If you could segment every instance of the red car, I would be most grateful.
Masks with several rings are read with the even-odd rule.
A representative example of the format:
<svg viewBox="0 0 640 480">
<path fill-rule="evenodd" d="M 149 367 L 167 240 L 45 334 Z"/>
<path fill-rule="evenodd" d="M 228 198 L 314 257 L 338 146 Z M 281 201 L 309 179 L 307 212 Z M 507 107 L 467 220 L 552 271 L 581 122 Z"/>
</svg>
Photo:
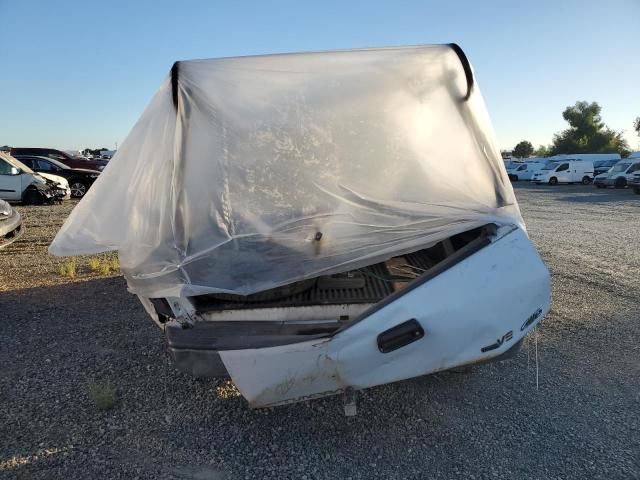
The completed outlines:
<svg viewBox="0 0 640 480">
<path fill-rule="evenodd" d="M 72 168 L 77 168 L 102 171 L 108 163 L 106 160 L 91 160 L 78 156 L 74 156 L 60 150 L 48 148 L 34 148 L 12 147 L 10 153 L 13 156 L 29 155 L 36 156 L 42 156 L 52 158 L 59 161 Z"/>
</svg>

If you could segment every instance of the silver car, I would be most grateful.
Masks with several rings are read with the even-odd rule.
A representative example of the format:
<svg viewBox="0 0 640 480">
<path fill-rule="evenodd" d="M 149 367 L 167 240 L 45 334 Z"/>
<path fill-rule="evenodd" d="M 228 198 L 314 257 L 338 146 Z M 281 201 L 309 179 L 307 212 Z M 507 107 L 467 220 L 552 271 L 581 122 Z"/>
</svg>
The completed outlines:
<svg viewBox="0 0 640 480">
<path fill-rule="evenodd" d="M 0 199 L 0 248 L 4 247 L 16 240 L 23 234 L 22 221 L 20 214 L 9 204 L 3 200 Z"/>
</svg>

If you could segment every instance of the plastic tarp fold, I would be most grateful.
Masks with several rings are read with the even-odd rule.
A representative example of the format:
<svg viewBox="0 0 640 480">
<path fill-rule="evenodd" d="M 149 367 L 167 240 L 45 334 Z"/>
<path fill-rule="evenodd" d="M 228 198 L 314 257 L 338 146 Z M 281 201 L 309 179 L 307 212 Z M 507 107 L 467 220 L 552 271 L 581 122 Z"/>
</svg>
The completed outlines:
<svg viewBox="0 0 640 480">
<path fill-rule="evenodd" d="M 53 255 L 75 255 L 117 250 L 130 290 L 143 296 L 156 297 L 221 293 L 249 294 L 307 278 L 349 270 L 422 248 L 452 235 L 490 222 L 524 226 L 477 84 L 466 99 L 468 85 L 462 60 L 450 46 L 441 45 L 183 61 L 177 63 L 107 167 L 61 228 L 49 249 Z"/>
</svg>

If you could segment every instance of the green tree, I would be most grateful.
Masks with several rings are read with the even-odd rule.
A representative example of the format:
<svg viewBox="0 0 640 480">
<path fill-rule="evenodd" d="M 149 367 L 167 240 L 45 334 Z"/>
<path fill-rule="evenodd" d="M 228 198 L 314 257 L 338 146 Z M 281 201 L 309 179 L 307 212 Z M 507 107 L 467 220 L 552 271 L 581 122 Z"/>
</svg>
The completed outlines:
<svg viewBox="0 0 640 480">
<path fill-rule="evenodd" d="M 635 121 L 634 122 L 634 128 L 638 136 L 640 136 L 640 117 L 636 117 Z"/>
<path fill-rule="evenodd" d="M 549 155 L 549 147 L 548 147 L 544 145 L 540 145 L 534 152 L 534 155 L 538 157 L 544 157 Z"/>
<path fill-rule="evenodd" d="M 567 107 L 563 113 L 563 117 L 571 127 L 558 133 L 554 134 L 553 141 L 549 154 L 588 153 L 619 153 L 623 156 L 628 155 L 629 147 L 621 132 L 614 131 L 606 126 L 600 117 L 601 107 L 595 102 L 589 103 L 585 101 L 578 101 L 575 105 Z"/>
<path fill-rule="evenodd" d="M 523 140 L 516 145 L 513 150 L 512 155 L 517 158 L 525 158 L 529 157 L 533 153 L 534 149 L 530 141 Z"/>
</svg>

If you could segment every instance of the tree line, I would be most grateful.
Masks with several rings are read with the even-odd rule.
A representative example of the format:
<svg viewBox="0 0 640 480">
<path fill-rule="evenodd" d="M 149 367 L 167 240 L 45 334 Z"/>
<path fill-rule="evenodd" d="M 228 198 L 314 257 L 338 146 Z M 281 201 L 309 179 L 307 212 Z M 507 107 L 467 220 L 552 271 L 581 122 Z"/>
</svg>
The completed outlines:
<svg viewBox="0 0 640 480">
<path fill-rule="evenodd" d="M 552 144 L 548 146 L 542 145 L 535 149 L 529 141 L 523 140 L 514 147 L 512 155 L 518 158 L 525 158 L 533 155 L 542 157 L 560 154 L 579 153 L 618 153 L 623 157 L 628 156 L 630 152 L 629 145 L 623 137 L 621 132 L 613 130 L 605 125 L 601 117 L 601 106 L 596 102 L 577 101 L 575 105 L 567 107 L 563 112 L 563 118 L 569 123 L 569 128 L 554 134 Z M 634 123 L 635 132 L 640 136 L 640 117 L 636 117 Z"/>
</svg>

